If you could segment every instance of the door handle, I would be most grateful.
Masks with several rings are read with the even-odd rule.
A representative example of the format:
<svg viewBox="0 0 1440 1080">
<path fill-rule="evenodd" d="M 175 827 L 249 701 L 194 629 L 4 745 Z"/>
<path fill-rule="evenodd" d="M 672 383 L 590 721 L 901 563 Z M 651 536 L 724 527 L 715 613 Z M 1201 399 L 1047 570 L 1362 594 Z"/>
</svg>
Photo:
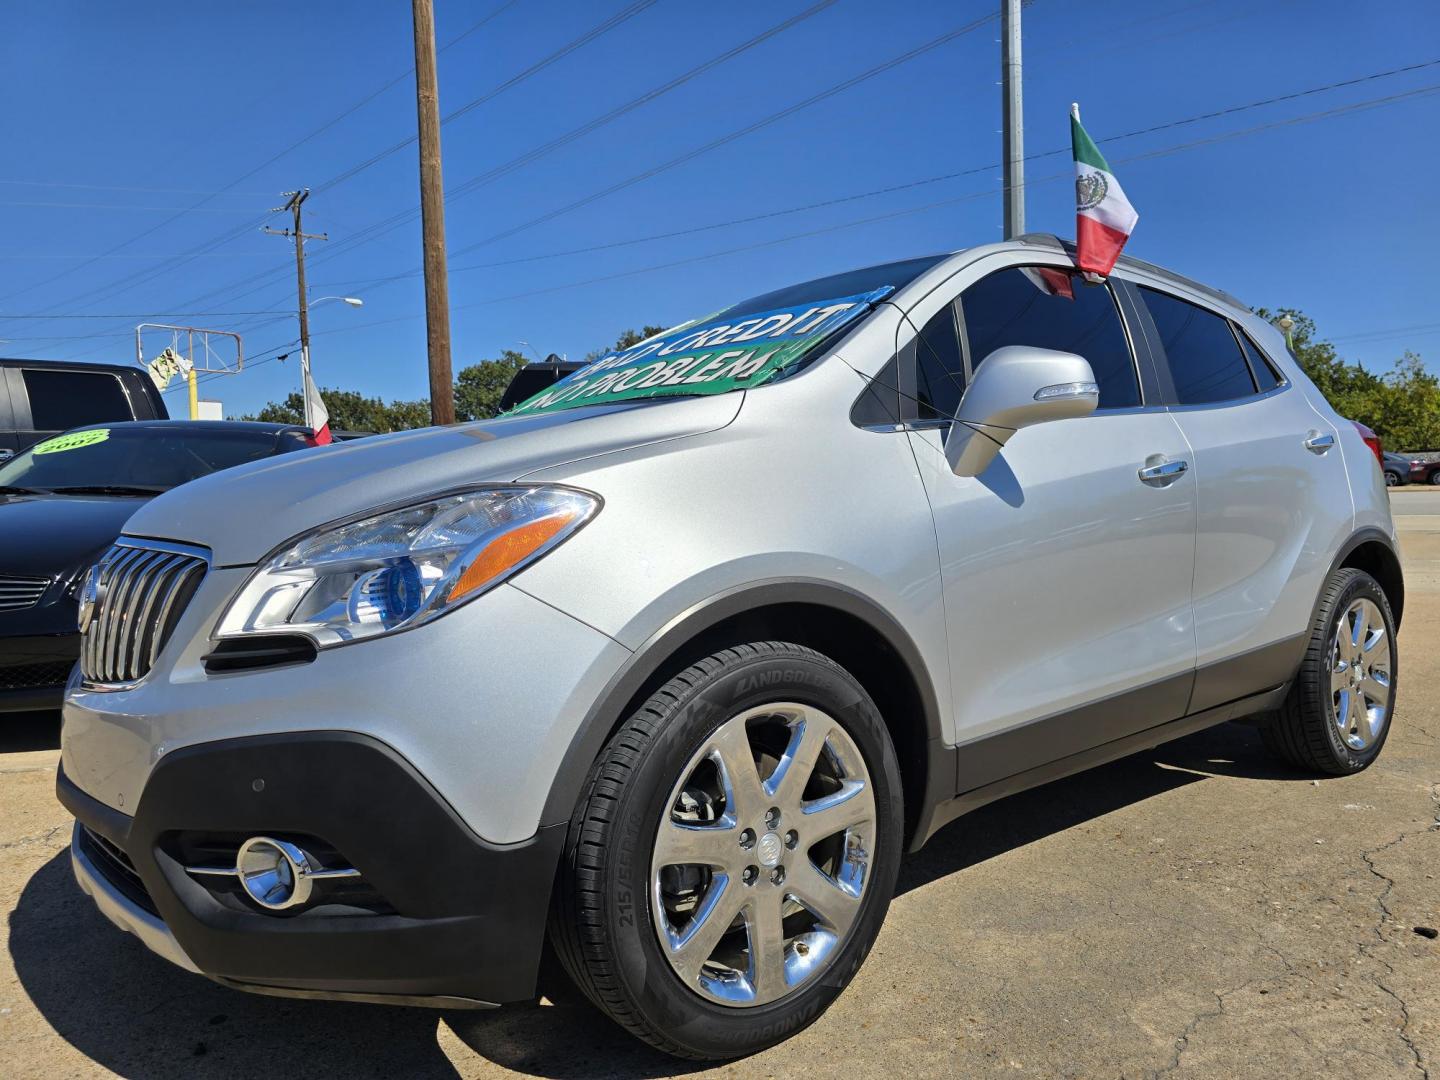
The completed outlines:
<svg viewBox="0 0 1440 1080">
<path fill-rule="evenodd" d="M 1311 429 L 1303 443 L 1305 449 L 1318 455 L 1324 455 L 1335 443 L 1335 437 L 1331 434 L 1324 434 Z"/>
<path fill-rule="evenodd" d="M 1181 460 L 1168 460 L 1140 468 L 1138 472 L 1139 479 L 1143 482 L 1164 484 L 1172 482 L 1188 471 L 1188 462 Z"/>
</svg>

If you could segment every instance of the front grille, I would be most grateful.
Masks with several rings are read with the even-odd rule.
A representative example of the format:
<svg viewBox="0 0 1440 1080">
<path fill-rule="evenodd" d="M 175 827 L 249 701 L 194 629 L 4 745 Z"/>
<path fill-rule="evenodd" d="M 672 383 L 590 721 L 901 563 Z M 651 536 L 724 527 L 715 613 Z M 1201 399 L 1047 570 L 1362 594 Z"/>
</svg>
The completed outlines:
<svg viewBox="0 0 1440 1080">
<path fill-rule="evenodd" d="M 63 686 L 68 679 L 73 662 L 68 661 L 28 664 L 0 667 L 0 689 L 27 689 Z"/>
<path fill-rule="evenodd" d="M 98 872 L 128 899 L 151 914 L 158 915 L 152 899 L 129 857 L 121 849 L 99 834 L 82 824 L 79 834 L 79 847 Z"/>
<path fill-rule="evenodd" d="M 207 569 L 205 558 L 170 547 L 149 547 L 126 541 L 111 548 L 101 561 L 94 612 L 83 634 L 81 650 L 81 674 L 89 684 L 127 684 L 138 680 L 150 671 Z"/>
<path fill-rule="evenodd" d="M 41 578 L 0 575 L 0 611 L 15 611 L 27 609 L 37 604 L 49 584 L 49 579 Z"/>
</svg>

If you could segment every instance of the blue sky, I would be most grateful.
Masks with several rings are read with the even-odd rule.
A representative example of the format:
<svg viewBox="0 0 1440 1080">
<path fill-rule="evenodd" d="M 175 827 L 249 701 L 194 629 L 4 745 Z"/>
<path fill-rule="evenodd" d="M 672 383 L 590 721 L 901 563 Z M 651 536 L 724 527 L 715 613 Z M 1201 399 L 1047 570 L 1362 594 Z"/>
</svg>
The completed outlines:
<svg viewBox="0 0 1440 1080">
<path fill-rule="evenodd" d="M 443 127 L 455 368 L 529 341 L 537 351 L 581 355 L 644 323 L 672 324 L 755 292 L 849 267 L 1000 238 L 998 23 L 993 21 L 750 133 L 725 137 L 996 11 L 996 1 L 840 0 L 625 114 L 528 161 L 523 157 L 814 6 L 816 0 L 715 4 L 689 0 L 435 0 L 440 63 L 441 114 L 485 98 Z M 243 331 L 248 355 L 262 361 L 296 338 L 292 250 L 257 227 L 284 189 L 312 186 L 305 225 L 332 238 L 309 246 L 312 295 L 358 295 L 363 309 L 327 302 L 311 314 L 316 380 L 393 399 L 426 394 L 422 288 L 416 152 L 409 144 L 346 176 L 415 132 L 409 5 L 398 1 L 50 3 L 12 6 L 0 52 L 6 112 L 0 199 L 7 225 L 0 251 L 0 349 L 5 355 L 130 361 L 136 321 L 182 322 Z M 1073 99 L 1142 216 L 1129 251 L 1227 289 L 1253 305 L 1302 307 L 1347 356 L 1383 369 L 1408 346 L 1440 369 L 1440 313 L 1436 315 L 1440 92 L 1440 64 L 1130 138 L 1114 136 L 1440 58 L 1440 7 L 1426 0 L 1359 6 L 1340 0 L 1039 0 L 1025 10 L 1026 151 L 1065 151 L 1029 164 L 1028 228 L 1074 235 L 1066 108 Z M 231 414 L 251 410 L 299 386 L 294 357 L 204 386 Z M 714 149 L 546 221 L 534 221 L 718 140 Z M 613 26 L 496 94 L 494 90 L 617 16 Z M 1298 123 L 1291 120 L 1399 95 L 1399 100 Z"/>
</svg>

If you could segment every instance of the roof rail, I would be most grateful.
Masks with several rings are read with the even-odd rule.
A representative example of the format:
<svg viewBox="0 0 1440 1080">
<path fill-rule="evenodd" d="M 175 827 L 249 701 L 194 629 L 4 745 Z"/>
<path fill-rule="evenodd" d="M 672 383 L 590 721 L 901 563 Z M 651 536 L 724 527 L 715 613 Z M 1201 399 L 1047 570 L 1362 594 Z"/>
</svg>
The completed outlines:
<svg viewBox="0 0 1440 1080">
<path fill-rule="evenodd" d="M 1122 267 L 1140 270 L 1171 281 L 1212 297 L 1228 305 L 1247 311 L 1252 311 L 1249 305 L 1225 291 L 1194 280 L 1155 264 L 1127 255 L 1121 255 L 1117 263 Z M 1026 233 L 1017 238 L 1017 242 L 1033 247 L 1062 251 L 1073 256 L 1076 250 L 1075 244 L 1050 233 Z"/>
</svg>

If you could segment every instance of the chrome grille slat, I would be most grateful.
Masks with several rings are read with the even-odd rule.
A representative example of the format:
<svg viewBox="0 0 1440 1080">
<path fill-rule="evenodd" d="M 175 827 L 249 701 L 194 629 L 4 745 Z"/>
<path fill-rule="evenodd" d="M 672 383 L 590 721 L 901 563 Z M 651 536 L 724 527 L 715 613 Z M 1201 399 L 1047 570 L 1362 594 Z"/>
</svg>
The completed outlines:
<svg viewBox="0 0 1440 1080">
<path fill-rule="evenodd" d="M 37 604 L 50 584 L 49 579 L 8 575 L 0 575 L 0 612 L 22 610 Z"/>
<path fill-rule="evenodd" d="M 106 601 L 101 610 L 101 638 L 97 660 L 97 667 L 105 681 L 116 681 L 110 661 L 113 650 L 112 645 L 118 632 L 118 615 L 123 599 L 123 591 L 128 581 L 128 570 L 146 553 L 138 548 L 124 551 L 111 567 L 106 592 Z"/>
<path fill-rule="evenodd" d="M 200 563 L 173 575 L 168 589 L 160 605 L 153 623 L 154 630 L 151 640 L 148 659 L 146 665 L 147 670 L 153 666 L 165 641 L 165 629 L 168 624 L 173 606 L 184 588 L 192 578 L 197 578 L 204 570 L 204 564 Z"/>
<path fill-rule="evenodd" d="M 128 686 L 143 678 L 153 666 L 169 634 L 209 564 L 202 554 L 174 545 L 123 540 L 108 551 L 100 563 L 98 603 L 82 638 L 81 674 L 86 685 L 101 689 Z"/>
<path fill-rule="evenodd" d="M 124 654 L 125 678 L 138 678 L 141 673 L 141 659 L 144 654 L 143 644 L 150 625 L 149 620 L 155 605 L 157 593 L 153 586 L 168 573 L 179 568 L 185 561 L 185 556 L 170 554 L 160 559 L 147 569 L 145 581 L 137 591 L 140 600 L 134 616 L 136 631 L 128 640 Z"/>
</svg>

